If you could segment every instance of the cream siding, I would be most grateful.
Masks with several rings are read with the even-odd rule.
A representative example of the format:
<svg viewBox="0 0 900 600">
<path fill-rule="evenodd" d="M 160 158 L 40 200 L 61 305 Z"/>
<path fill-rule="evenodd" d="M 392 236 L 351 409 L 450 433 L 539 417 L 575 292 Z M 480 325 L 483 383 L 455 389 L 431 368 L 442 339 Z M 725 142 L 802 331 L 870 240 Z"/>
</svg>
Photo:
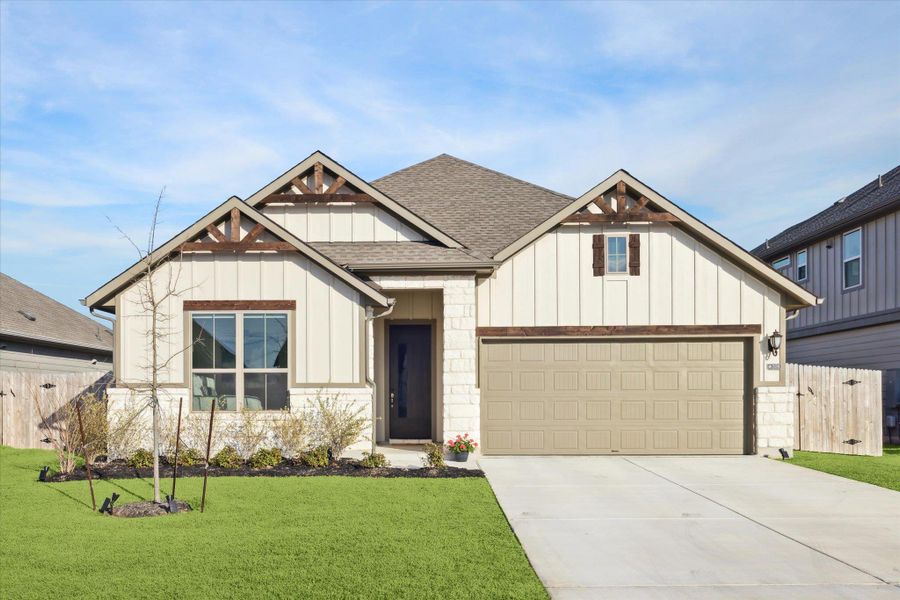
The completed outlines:
<svg viewBox="0 0 900 600">
<path fill-rule="evenodd" d="M 760 357 L 760 379 L 772 382 L 779 381 L 779 370 L 765 369 L 764 362 L 778 364 L 779 359 L 768 355 L 764 337 L 776 329 L 783 330 L 783 311 L 779 292 L 767 286 L 685 232 L 668 223 L 639 225 L 566 225 L 549 232 L 506 261 L 493 276 L 481 281 L 478 288 L 478 326 L 639 325 L 691 325 L 760 324 L 763 332 L 758 342 Z M 616 274 L 594 278 L 592 268 L 592 238 L 597 232 L 609 235 L 638 233 L 641 240 L 641 275 Z"/>
<path fill-rule="evenodd" d="M 303 241 L 310 242 L 387 242 L 424 241 L 429 239 L 385 210 L 373 204 L 348 204 L 322 204 L 265 205 L 260 211 Z"/>
<path fill-rule="evenodd" d="M 171 271 L 179 293 L 166 303 L 162 321 L 170 334 L 162 342 L 160 363 L 171 358 L 162 377 L 163 383 L 186 385 L 187 376 L 184 370 L 185 357 L 178 355 L 186 345 L 184 331 L 187 324 L 182 307 L 183 300 L 295 300 L 297 308 L 292 321 L 292 368 L 291 385 L 361 385 L 362 321 L 363 313 L 359 293 L 308 259 L 297 254 L 258 253 L 232 256 L 192 254 L 159 268 L 154 280 L 160 283 L 167 280 Z M 124 290 L 118 300 L 118 332 L 120 347 L 118 382 L 124 384 L 142 383 L 148 379 L 149 349 L 147 334 L 150 318 L 140 305 L 138 284 Z"/>
</svg>

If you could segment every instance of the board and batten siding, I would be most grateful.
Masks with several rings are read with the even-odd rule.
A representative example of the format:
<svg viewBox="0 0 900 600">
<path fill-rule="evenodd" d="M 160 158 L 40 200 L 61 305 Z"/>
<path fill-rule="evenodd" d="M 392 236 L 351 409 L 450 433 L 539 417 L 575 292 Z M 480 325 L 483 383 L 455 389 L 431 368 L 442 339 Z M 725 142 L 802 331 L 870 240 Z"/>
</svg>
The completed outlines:
<svg viewBox="0 0 900 600">
<path fill-rule="evenodd" d="M 233 255 L 192 253 L 158 268 L 155 282 L 167 281 L 169 268 L 175 272 L 179 296 L 170 298 L 165 307 L 169 337 L 163 341 L 161 361 L 181 351 L 186 346 L 183 300 L 296 300 L 296 307 L 291 325 L 292 386 L 339 385 L 361 384 L 362 326 L 364 312 L 359 293 L 302 255 L 290 253 L 253 253 Z M 134 283 L 117 298 L 119 353 L 117 381 L 125 384 L 146 382 L 149 346 L 147 340 L 149 317 L 140 305 L 138 285 Z M 171 361 L 162 379 L 167 384 L 185 385 L 184 358 L 178 357 Z"/>
<path fill-rule="evenodd" d="M 373 204 L 368 203 L 351 205 L 333 204 L 299 204 L 267 205 L 261 209 L 263 213 L 303 241 L 312 242 L 389 242 L 424 241 L 428 239 L 420 233 L 388 212 Z"/>
<path fill-rule="evenodd" d="M 900 210 L 882 216 L 862 225 L 862 287 L 843 291 L 842 268 L 842 233 L 810 245 L 807 249 L 808 280 L 798 282 L 814 294 L 825 299 L 821 305 L 801 311 L 799 317 L 789 322 L 789 331 L 900 308 Z M 799 248 L 791 253 L 792 263 L 785 274 L 797 281 L 796 252 L 804 248 Z M 856 226 L 846 229 L 851 232 Z"/>
<path fill-rule="evenodd" d="M 611 224 L 564 225 L 546 234 L 503 263 L 494 276 L 480 280 L 477 287 L 477 320 L 479 326 L 650 325 L 760 324 L 763 332 L 759 339 L 760 377 L 766 381 L 779 381 L 779 371 L 766 369 L 764 363 L 778 364 L 778 357 L 768 356 L 764 337 L 776 329 L 784 330 L 780 292 L 767 286 L 685 232 L 667 223 L 626 225 Z M 592 271 L 593 235 L 600 233 L 607 235 L 639 234 L 641 243 L 641 275 L 613 274 L 595 278 Z"/>
</svg>

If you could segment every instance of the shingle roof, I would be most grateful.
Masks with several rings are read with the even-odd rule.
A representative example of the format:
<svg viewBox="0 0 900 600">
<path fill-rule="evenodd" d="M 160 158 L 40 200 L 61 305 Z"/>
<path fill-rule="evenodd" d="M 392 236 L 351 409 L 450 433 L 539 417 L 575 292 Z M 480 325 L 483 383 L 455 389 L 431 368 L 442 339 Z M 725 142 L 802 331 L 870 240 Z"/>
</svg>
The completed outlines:
<svg viewBox="0 0 900 600">
<path fill-rule="evenodd" d="M 486 261 L 459 249 L 448 248 L 428 242 L 311 242 L 311 246 L 339 264 L 356 268 L 368 265 L 410 264 L 433 265 L 483 265 Z"/>
<path fill-rule="evenodd" d="M 113 336 L 111 330 L 90 318 L 71 309 L 47 296 L 0 272 L 0 335 L 8 335 L 53 344 L 59 344 L 109 352 L 113 351 Z"/>
<path fill-rule="evenodd" d="M 815 215 L 783 231 L 752 250 L 753 254 L 764 260 L 769 260 L 815 240 L 836 233 L 838 229 L 849 226 L 853 223 L 892 207 L 900 208 L 900 164 L 881 177 L 881 183 L 876 179 Z"/>
<path fill-rule="evenodd" d="M 443 154 L 372 181 L 372 185 L 405 206 L 481 256 L 491 257 L 567 205 L 573 202 L 573 198 L 448 155 Z"/>
</svg>

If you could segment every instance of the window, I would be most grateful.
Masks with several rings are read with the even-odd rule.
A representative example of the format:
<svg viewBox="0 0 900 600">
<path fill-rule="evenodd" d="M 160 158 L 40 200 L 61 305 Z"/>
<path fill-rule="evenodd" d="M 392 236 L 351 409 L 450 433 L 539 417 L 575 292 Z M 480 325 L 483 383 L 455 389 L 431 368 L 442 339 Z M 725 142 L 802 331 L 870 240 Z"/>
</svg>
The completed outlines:
<svg viewBox="0 0 900 600">
<path fill-rule="evenodd" d="M 861 260 L 862 256 L 861 241 L 861 229 L 857 229 L 843 234 L 842 241 L 843 281 L 843 288 L 846 289 L 856 287 L 861 285 Z"/>
<path fill-rule="evenodd" d="M 623 273 L 627 273 L 627 249 L 626 238 L 623 236 L 609 236 L 607 242 L 607 253 L 606 270 L 607 274 Z"/>
<path fill-rule="evenodd" d="M 191 353 L 193 410 L 209 410 L 215 400 L 217 410 L 236 411 L 239 407 L 249 410 L 279 410 L 288 407 L 288 315 L 281 313 L 211 313 L 192 315 L 192 348 Z"/>
<path fill-rule="evenodd" d="M 805 281 L 807 278 L 807 250 L 805 249 L 797 252 L 797 281 Z"/>
<path fill-rule="evenodd" d="M 780 271 L 790 266 L 791 260 L 789 256 L 787 256 L 777 260 L 772 263 L 773 268 Z"/>
</svg>

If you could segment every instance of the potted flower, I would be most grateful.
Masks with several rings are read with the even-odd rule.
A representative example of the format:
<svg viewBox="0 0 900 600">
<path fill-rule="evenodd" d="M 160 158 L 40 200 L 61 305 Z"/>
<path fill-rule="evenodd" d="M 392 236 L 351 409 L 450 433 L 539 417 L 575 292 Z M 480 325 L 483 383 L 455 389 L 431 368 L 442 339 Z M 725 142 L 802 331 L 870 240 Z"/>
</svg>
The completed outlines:
<svg viewBox="0 0 900 600">
<path fill-rule="evenodd" d="M 447 445 L 449 451 L 454 454 L 454 460 L 458 462 L 466 462 L 470 452 L 474 452 L 478 445 L 467 433 L 463 435 L 457 435 L 454 439 L 448 440 Z"/>
</svg>

